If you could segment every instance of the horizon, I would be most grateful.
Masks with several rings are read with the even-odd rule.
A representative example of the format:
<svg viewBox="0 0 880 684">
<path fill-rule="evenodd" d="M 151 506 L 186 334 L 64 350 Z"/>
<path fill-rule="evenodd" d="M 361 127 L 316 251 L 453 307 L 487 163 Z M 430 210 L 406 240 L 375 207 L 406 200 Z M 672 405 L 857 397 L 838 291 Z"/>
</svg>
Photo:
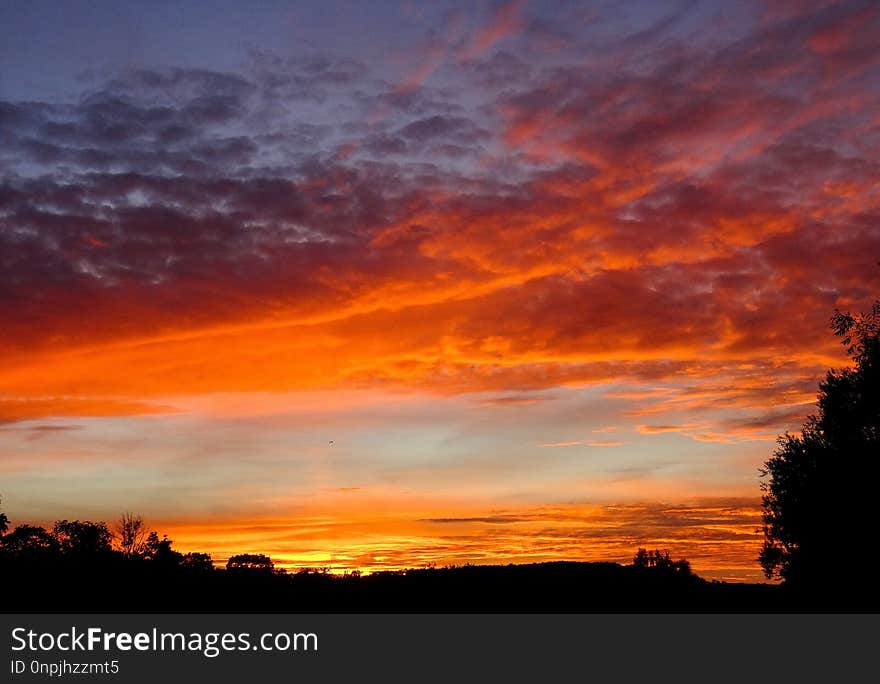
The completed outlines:
<svg viewBox="0 0 880 684">
<path fill-rule="evenodd" d="M 816 2 L 537 2 L 267 2 L 258 9 L 226 0 L 216 3 L 38 2 L 0 7 L 0 260 L 0 496 L 12 524 L 72 519 L 113 521 L 130 510 L 183 551 L 208 551 L 219 563 L 235 553 L 266 553 L 282 568 L 329 566 L 343 570 L 564 560 L 629 562 L 638 547 L 665 549 L 708 579 L 762 582 L 760 469 L 781 433 L 796 431 L 815 408 L 817 385 L 828 369 L 850 363 L 828 324 L 834 310 L 866 310 L 880 291 L 880 5 L 866 1 Z"/>
</svg>

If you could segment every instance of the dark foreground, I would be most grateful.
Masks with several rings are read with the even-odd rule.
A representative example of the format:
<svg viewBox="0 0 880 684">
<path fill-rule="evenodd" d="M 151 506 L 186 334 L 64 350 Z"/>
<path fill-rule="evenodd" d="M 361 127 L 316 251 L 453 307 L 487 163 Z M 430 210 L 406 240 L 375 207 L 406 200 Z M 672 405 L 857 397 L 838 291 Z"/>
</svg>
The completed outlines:
<svg viewBox="0 0 880 684">
<path fill-rule="evenodd" d="M 878 612 L 878 600 L 858 591 L 812 594 L 798 593 L 781 586 L 711 582 L 698 577 L 612 563 L 559 562 L 525 565 L 477 566 L 378 573 L 362 576 L 342 576 L 313 571 L 287 574 L 250 570 L 158 569 L 150 564 L 131 562 L 105 564 L 59 563 L 50 567 L 11 563 L 0 564 L 4 612 L 40 613 L 63 612 L 149 612 L 153 613 L 230 612 L 326 613 L 389 612 L 791 612 Z"/>
</svg>

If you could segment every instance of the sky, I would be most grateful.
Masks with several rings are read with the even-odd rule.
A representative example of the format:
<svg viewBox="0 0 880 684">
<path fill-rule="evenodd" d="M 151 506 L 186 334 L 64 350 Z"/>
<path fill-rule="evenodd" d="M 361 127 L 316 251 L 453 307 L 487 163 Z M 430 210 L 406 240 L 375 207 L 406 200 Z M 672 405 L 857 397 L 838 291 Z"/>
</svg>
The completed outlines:
<svg viewBox="0 0 880 684">
<path fill-rule="evenodd" d="M 318 566 L 341 570 L 568 559 L 628 561 L 639 546 L 667 549 L 707 578 L 759 580 L 760 468 L 782 432 L 797 429 L 814 407 L 817 381 L 848 360 L 827 326 L 834 309 L 864 310 L 880 289 L 880 5 L 870 1 L 618 2 L 80 2 L 3 3 L 0 15 L 0 495 L 12 523 L 70 518 L 112 520 L 125 510 L 140 514 L 182 550 L 210 551 L 219 562 L 236 552 L 267 552 L 284 567 Z"/>
</svg>

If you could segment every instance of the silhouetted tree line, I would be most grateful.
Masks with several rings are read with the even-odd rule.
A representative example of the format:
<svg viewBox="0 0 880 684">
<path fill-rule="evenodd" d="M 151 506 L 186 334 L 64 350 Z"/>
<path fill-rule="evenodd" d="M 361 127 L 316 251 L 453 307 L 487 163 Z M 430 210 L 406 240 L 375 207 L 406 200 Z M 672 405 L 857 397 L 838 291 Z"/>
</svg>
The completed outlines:
<svg viewBox="0 0 880 684">
<path fill-rule="evenodd" d="M 11 532 L 6 513 L 0 513 L 0 564 L 7 568 L 14 564 L 29 566 L 39 565 L 48 567 L 58 563 L 94 564 L 120 562 L 150 564 L 156 568 L 171 568 L 206 572 L 214 569 L 213 558 L 207 553 L 196 552 L 180 553 L 172 548 L 173 541 L 164 534 L 160 539 L 158 531 L 147 529 L 141 516 L 126 513 L 121 516 L 114 531 L 105 522 L 58 520 L 50 530 L 30 524 L 17 525 Z M 226 568 L 238 571 L 244 570 L 277 572 L 271 559 L 262 554 L 240 554 L 229 558 Z"/>
<path fill-rule="evenodd" d="M 561 562 L 499 566 L 464 565 L 375 572 L 334 574 L 327 569 L 304 569 L 289 573 L 275 567 L 271 557 L 251 552 L 230 557 L 224 569 L 215 568 L 209 553 L 178 553 L 169 538 L 145 527 L 140 516 L 124 514 L 113 530 L 103 522 L 60 520 L 49 529 L 24 523 L 10 530 L 6 516 L 0 542 L 0 577 L 7 612 L 474 612 L 647 612 L 840 610 L 840 604 L 804 604 L 793 601 L 780 586 L 710 582 L 695 575 L 686 559 L 673 560 L 668 551 L 639 549 L 630 564 Z M 861 611 L 865 606 L 847 606 Z"/>
<path fill-rule="evenodd" d="M 555 562 L 528 565 L 427 567 L 362 575 L 356 571 L 339 575 L 326 568 L 308 568 L 289 573 L 277 568 L 269 556 L 252 552 L 229 557 L 224 569 L 216 569 L 209 553 L 178 553 L 168 537 L 148 528 L 141 517 L 125 512 L 112 528 L 103 522 L 84 520 L 59 520 L 50 528 L 24 524 L 11 528 L 4 514 L 0 537 L 0 581 L 4 590 L 4 608 L 12 612 L 132 612 L 136 611 L 263 612 L 332 612 L 555 611 L 559 612 L 716 610 L 731 606 L 739 610 L 750 603 L 740 597 L 743 590 L 754 600 L 776 587 L 741 587 L 708 582 L 691 573 L 687 560 L 671 560 L 668 552 L 639 550 L 632 564 Z"/>
<path fill-rule="evenodd" d="M 130 562 L 146 562 L 159 566 L 205 571 L 214 570 L 211 554 L 196 552 L 181 553 L 171 548 L 173 543 L 165 534 L 161 539 L 155 530 L 148 530 L 141 516 L 128 513 L 123 513 L 113 531 L 103 522 L 57 520 L 51 531 L 37 526 L 25 524 L 18 526 L 8 535 L 8 517 L 0 512 L 0 560 L 11 561 L 49 563 L 60 558 L 94 562 L 106 561 L 113 557 Z M 689 576 L 693 574 L 689 562 L 684 559 L 672 561 L 668 550 L 664 551 L 639 548 L 633 559 L 633 568 Z M 273 560 L 265 554 L 245 553 L 231 556 L 226 563 L 226 571 L 238 573 L 286 574 L 285 569 L 276 569 Z M 326 574 L 327 570 L 304 569 L 303 574 L 316 573 Z M 430 562 L 424 570 L 436 570 L 436 565 Z M 347 575 L 355 579 L 360 577 L 359 571 Z M 456 569 L 454 565 L 445 569 Z"/>
</svg>

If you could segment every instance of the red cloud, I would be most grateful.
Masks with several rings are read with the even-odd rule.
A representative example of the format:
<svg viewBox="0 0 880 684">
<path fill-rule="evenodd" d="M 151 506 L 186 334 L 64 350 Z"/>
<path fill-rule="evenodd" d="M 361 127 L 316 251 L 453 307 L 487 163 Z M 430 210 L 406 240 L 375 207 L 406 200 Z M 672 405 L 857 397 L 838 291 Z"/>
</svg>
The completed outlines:
<svg viewBox="0 0 880 684">
<path fill-rule="evenodd" d="M 631 379 L 675 386 L 674 395 L 631 408 L 641 416 L 705 406 L 750 410 L 807 401 L 822 369 L 845 360 L 826 329 L 832 309 L 862 307 L 880 288 L 880 200 L 876 192 L 877 88 L 863 76 L 875 58 L 870 45 L 874 14 L 852 4 L 804 13 L 756 27 L 741 40 L 722 46 L 666 40 L 625 40 L 611 46 L 617 68 L 607 71 L 602 61 L 557 59 L 525 68 L 514 59 L 492 61 L 517 77 L 487 79 L 478 54 L 518 31 L 522 5 L 510 2 L 463 48 L 476 64 L 458 64 L 460 80 L 480 79 L 474 103 L 440 88 L 398 93 L 367 78 L 368 67 L 346 60 L 277 61 L 262 54 L 248 77 L 186 70 L 132 73 L 77 104 L 4 103 L 13 154 L 47 173 L 7 175 L 0 187 L 0 296 L 5 334 L 0 339 L 0 396 L 9 401 L 70 401 L 69 413 L 97 396 L 137 412 L 140 403 L 205 392 L 391 386 L 442 392 L 501 392 L 516 398 L 534 389 Z M 358 112 L 356 120 L 295 126 L 279 112 L 294 95 L 334 112 Z M 750 426 L 700 425 L 699 436 L 765 434 Z M 388 117 L 366 125 L 362 119 L 382 105 Z M 170 102 L 159 111 L 151 103 L 163 92 Z"/>
</svg>

